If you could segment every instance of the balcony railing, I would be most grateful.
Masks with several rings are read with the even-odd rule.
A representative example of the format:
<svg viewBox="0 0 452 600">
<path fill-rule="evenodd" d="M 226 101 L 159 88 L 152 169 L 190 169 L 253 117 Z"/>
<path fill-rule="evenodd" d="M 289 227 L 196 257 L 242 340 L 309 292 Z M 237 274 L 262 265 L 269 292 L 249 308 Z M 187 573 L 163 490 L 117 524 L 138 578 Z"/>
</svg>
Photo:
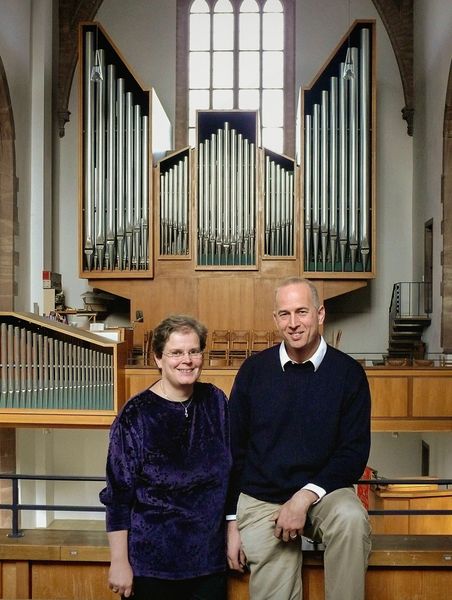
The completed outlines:
<svg viewBox="0 0 452 600">
<path fill-rule="evenodd" d="M 0 474 L 0 480 L 12 480 L 12 503 L 0 503 L 0 509 L 12 510 L 12 528 L 8 536 L 16 538 L 24 536 L 19 527 L 19 519 L 21 511 L 26 510 L 68 511 L 91 512 L 105 512 L 105 506 L 96 506 L 32 504 L 24 504 L 19 502 L 19 481 L 27 480 L 101 482 L 105 481 L 105 477 L 42 475 Z M 417 510 L 411 509 L 387 510 L 380 510 L 368 509 L 369 515 L 411 515 L 415 516 L 430 515 L 452 515 L 452 510 L 442 510 L 428 509 Z M 425 484 L 425 479 L 398 479 L 372 478 L 370 479 L 361 479 L 356 483 L 377 487 L 392 484 L 402 485 Z M 452 485 L 452 479 L 429 478 L 429 483 L 444 486 Z"/>
<path fill-rule="evenodd" d="M 431 304 L 430 300 L 431 296 L 432 283 L 426 282 L 399 282 L 394 284 L 389 312 L 392 318 L 413 317 L 429 317 L 431 310 Z"/>
</svg>

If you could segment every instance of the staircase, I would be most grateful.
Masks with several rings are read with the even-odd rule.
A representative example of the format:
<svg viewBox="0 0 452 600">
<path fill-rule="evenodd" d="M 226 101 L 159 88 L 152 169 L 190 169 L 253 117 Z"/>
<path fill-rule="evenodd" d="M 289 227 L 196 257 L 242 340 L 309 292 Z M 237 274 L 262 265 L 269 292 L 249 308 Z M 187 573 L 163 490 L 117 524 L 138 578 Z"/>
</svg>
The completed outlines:
<svg viewBox="0 0 452 600">
<path fill-rule="evenodd" d="M 428 295 L 430 283 L 420 282 L 399 282 L 394 285 L 389 314 L 389 335 L 388 358 L 395 358 L 422 359 L 425 354 L 425 345 L 422 340 L 423 330 L 431 324 L 430 314 L 426 311 L 428 301 Z"/>
</svg>

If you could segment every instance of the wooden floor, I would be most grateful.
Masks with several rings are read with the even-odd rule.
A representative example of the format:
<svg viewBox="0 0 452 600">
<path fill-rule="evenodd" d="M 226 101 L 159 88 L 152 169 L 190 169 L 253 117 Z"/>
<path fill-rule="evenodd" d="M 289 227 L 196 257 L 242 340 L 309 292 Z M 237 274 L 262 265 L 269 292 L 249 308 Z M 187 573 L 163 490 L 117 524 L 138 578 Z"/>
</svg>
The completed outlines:
<svg viewBox="0 0 452 600">
<path fill-rule="evenodd" d="M 118 598 L 107 589 L 109 550 L 105 531 L 80 531 L 56 529 L 35 529 L 24 531 L 24 536 L 19 538 L 7 538 L 8 530 L 0 530 L 0 599 L 67 600 L 110 600 Z M 373 537 L 373 546 L 367 576 L 366 600 L 448 600 L 452 595 L 452 536 L 401 536 L 379 535 Z M 307 551 L 304 555 L 303 578 L 303 600 L 324 600 L 323 587 L 323 552 Z M 248 581 L 246 576 L 230 575 L 228 600 L 248 600 Z"/>
</svg>

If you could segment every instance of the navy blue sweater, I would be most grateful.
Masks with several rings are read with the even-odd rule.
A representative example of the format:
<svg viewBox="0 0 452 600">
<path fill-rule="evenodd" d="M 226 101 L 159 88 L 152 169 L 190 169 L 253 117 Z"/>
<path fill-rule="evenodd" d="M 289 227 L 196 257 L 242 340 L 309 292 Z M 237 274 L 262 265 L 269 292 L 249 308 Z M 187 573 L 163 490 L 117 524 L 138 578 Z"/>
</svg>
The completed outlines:
<svg viewBox="0 0 452 600">
<path fill-rule="evenodd" d="M 246 359 L 237 374 L 230 397 L 231 439 L 234 464 L 230 485 L 228 512 L 235 512 L 235 505 L 240 491 L 267 502 L 283 503 L 307 483 L 313 483 L 325 489 L 327 493 L 339 488 L 350 486 L 360 478 L 366 465 L 370 448 L 370 392 L 365 372 L 359 363 L 347 355 L 329 346 L 322 362 L 317 371 L 293 368 L 281 369 L 278 345 Z"/>
</svg>

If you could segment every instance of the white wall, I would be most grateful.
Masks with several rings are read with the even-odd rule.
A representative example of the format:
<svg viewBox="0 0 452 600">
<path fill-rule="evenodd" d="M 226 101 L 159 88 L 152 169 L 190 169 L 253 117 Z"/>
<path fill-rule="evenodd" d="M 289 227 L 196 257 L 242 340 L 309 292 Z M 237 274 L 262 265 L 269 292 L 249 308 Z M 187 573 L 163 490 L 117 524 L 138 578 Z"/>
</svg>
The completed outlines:
<svg viewBox="0 0 452 600">
<path fill-rule="evenodd" d="M 27 428 L 16 430 L 17 458 L 17 473 L 29 475 L 36 475 L 105 476 L 106 459 L 108 444 L 108 430 L 48 429 Z M 101 506 L 98 497 L 99 492 L 104 486 L 104 482 L 53 482 L 26 480 L 20 483 L 20 503 L 74 506 Z M 104 512 L 88 511 L 84 512 L 74 511 L 23 511 L 21 517 L 21 528 L 46 527 L 53 519 L 104 520 Z"/>
<path fill-rule="evenodd" d="M 372 434 L 371 453 L 367 464 L 377 471 L 379 477 L 391 478 L 420 476 L 421 470 L 421 452 L 423 435 L 420 433 L 398 432 L 378 432 Z M 393 457 L 397 457 L 396 461 Z"/>
<path fill-rule="evenodd" d="M 442 271 L 440 254 L 442 247 L 441 224 L 442 216 L 441 193 L 441 182 L 443 143 L 443 132 L 446 91 L 452 55 L 452 3 L 448 0 L 414 0 L 414 72 L 415 88 L 413 197 L 413 239 L 414 271 L 417 278 L 421 279 L 423 274 L 423 255 L 424 223 L 433 218 L 434 255 L 433 274 L 433 303 L 432 324 L 424 335 L 430 352 L 441 351 L 440 335 L 441 327 L 441 305 L 440 284 Z"/>
<path fill-rule="evenodd" d="M 18 294 L 14 302 L 16 310 L 27 310 L 29 306 L 30 275 L 29 262 L 30 214 L 30 140 L 31 60 L 30 46 L 31 30 L 31 0 L 17 0 L 13 3 L 9 0 L 0 0 L 0 55 L 4 66 L 10 94 L 15 128 L 16 170 L 18 181 L 18 216 L 20 225 L 19 235 L 16 241 L 16 250 L 19 255 L 19 264 L 15 268 L 15 278 L 18 285 Z"/>
</svg>

